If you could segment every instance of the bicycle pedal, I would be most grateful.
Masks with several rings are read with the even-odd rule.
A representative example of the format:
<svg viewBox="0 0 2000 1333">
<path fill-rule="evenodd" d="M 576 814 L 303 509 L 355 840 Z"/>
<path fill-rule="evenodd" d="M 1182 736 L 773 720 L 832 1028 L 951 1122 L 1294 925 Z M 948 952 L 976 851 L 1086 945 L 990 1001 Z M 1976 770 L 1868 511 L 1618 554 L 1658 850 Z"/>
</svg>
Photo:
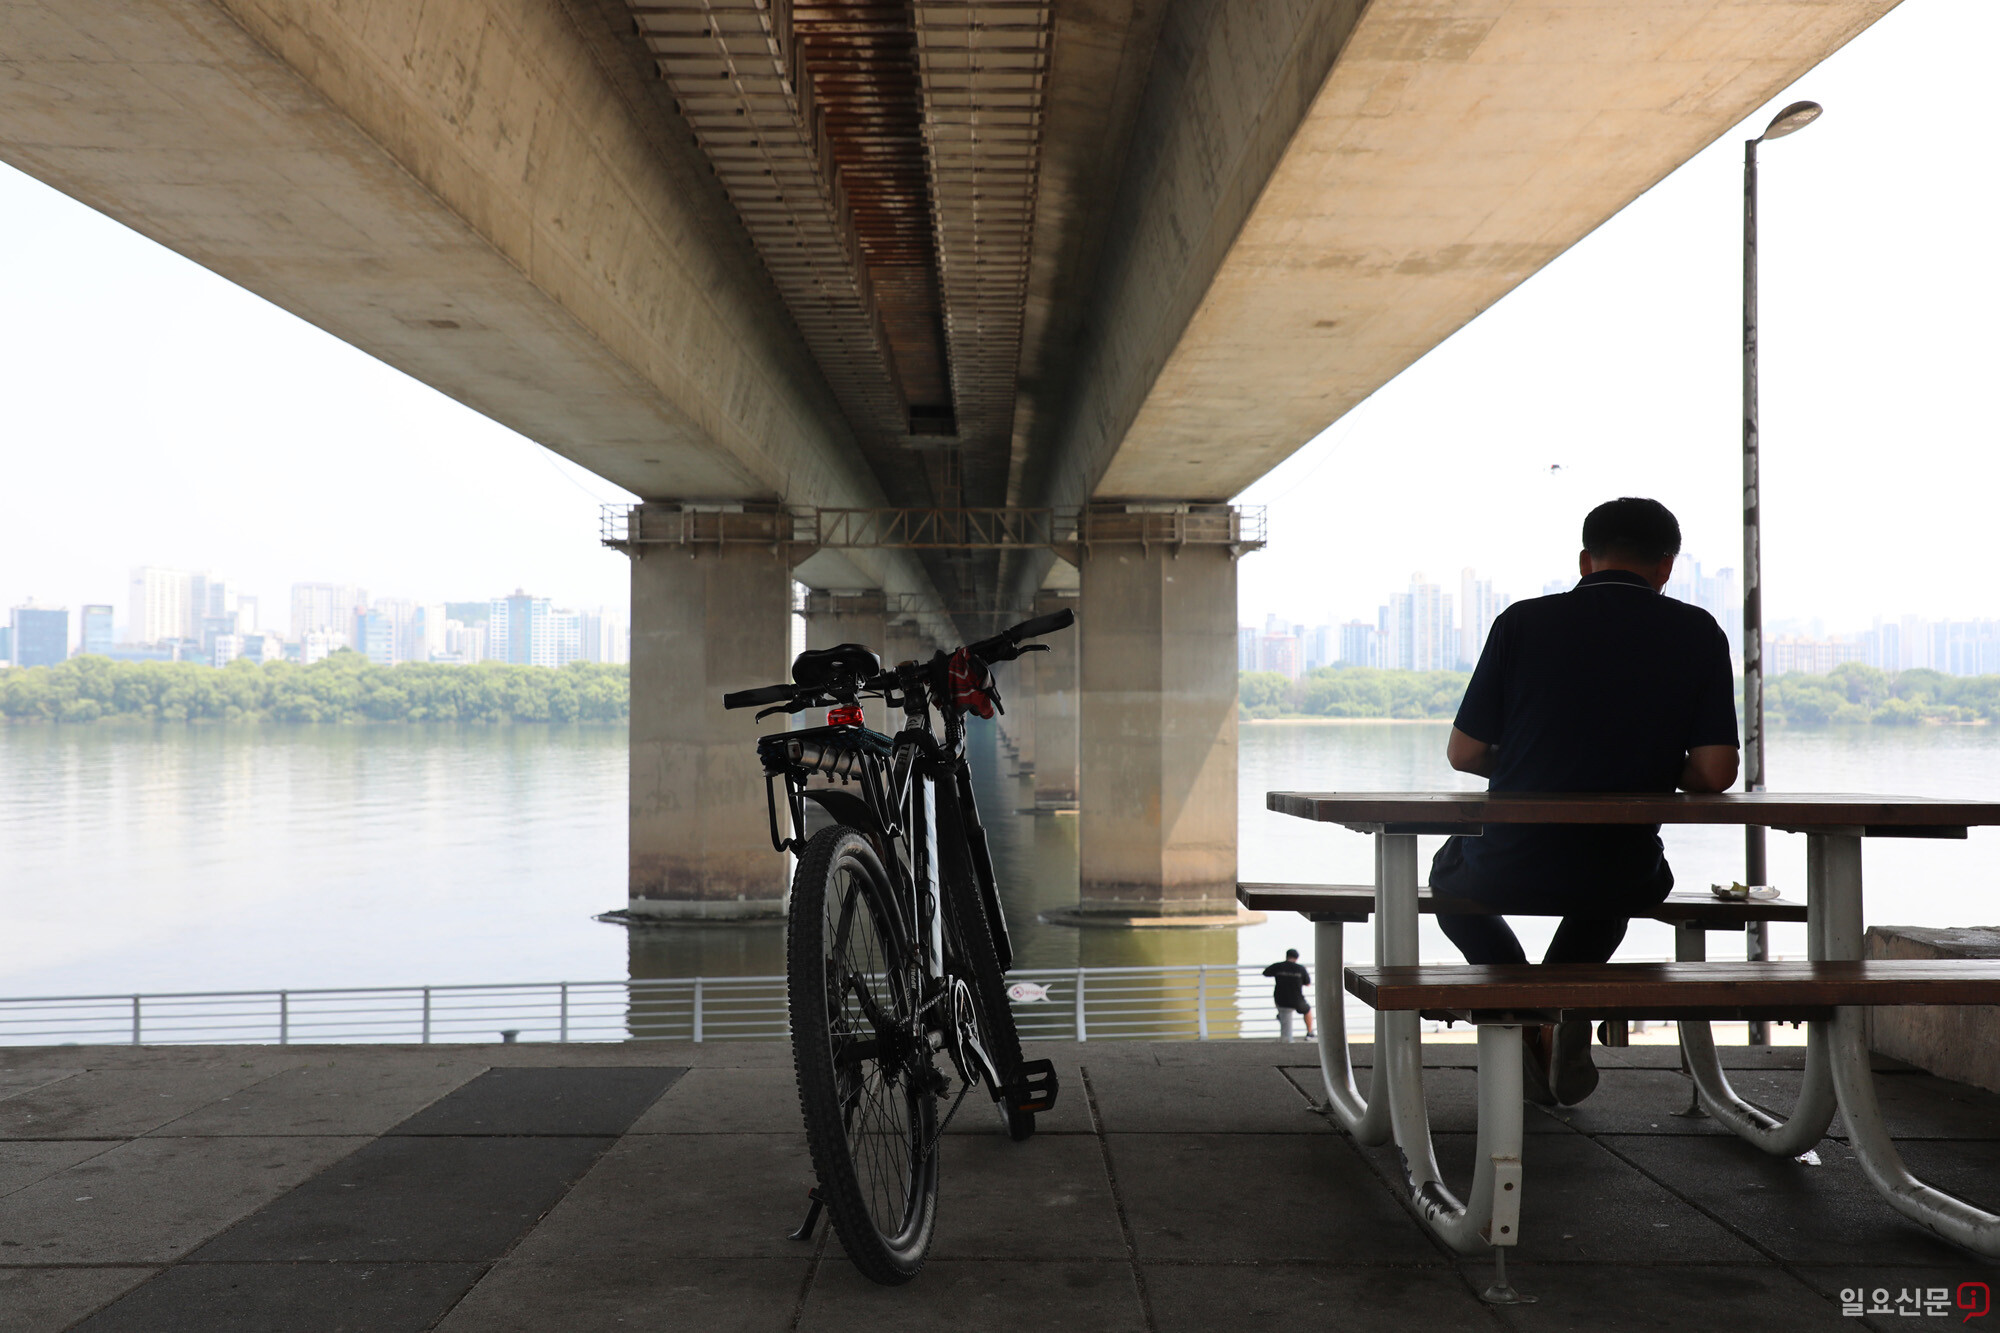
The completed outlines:
<svg viewBox="0 0 2000 1333">
<path fill-rule="evenodd" d="M 1014 1109 L 1026 1113 L 1038 1113 L 1052 1109 L 1056 1102 L 1059 1091 L 1059 1083 L 1053 1063 L 1048 1058 L 1030 1061 L 1023 1061 L 1019 1068 L 1019 1075 L 1008 1092 Z"/>
</svg>

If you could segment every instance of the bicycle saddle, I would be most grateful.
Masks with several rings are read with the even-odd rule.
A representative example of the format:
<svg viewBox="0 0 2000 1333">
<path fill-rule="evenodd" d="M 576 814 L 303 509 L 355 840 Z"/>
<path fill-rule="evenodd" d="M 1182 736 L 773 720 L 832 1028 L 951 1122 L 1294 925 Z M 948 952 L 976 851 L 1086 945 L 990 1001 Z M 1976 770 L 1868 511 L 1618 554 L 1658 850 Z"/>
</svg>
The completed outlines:
<svg viewBox="0 0 2000 1333">
<path fill-rule="evenodd" d="M 845 643 L 828 648 L 807 650 L 797 657 L 792 666 L 792 677 L 796 685 L 822 689 L 840 679 L 859 680 L 878 674 L 882 668 L 876 653 L 857 643 Z"/>
</svg>

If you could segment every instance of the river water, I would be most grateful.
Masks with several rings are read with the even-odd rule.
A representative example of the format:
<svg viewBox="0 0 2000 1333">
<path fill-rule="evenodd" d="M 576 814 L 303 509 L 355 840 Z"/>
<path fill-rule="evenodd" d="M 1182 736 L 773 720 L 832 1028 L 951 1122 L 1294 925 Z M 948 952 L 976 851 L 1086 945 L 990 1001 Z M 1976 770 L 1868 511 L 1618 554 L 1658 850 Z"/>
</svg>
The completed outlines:
<svg viewBox="0 0 2000 1333">
<path fill-rule="evenodd" d="M 772 926 L 627 930 L 592 918 L 624 903 L 626 734 L 618 728 L 0 726 L 0 995 L 606 979 L 630 976 L 769 975 L 782 971 L 782 930 Z M 1373 875 L 1368 838 L 1267 813 L 1262 793 L 1275 788 L 1382 790 L 1476 787 L 1443 765 L 1444 723 L 1371 724 L 1253 723 L 1241 728 L 1241 877 L 1251 880 L 1363 883 Z M 1083 931 L 1039 923 L 1038 912 L 1075 903 L 1077 818 L 1011 814 L 1022 801 L 986 726 L 974 728 L 973 760 L 1021 966 L 1267 961 L 1296 946 L 1312 959 L 1311 927 L 1290 913 L 1239 931 Z M 2000 799 L 2000 731 L 1989 728 L 1779 730 L 1769 740 L 1772 788 Z M 1867 846 L 1869 922 L 1963 926 L 2000 920 L 1992 898 L 1998 830 L 1957 842 L 1871 841 Z M 1683 888 L 1741 876 L 1740 830 L 1668 830 L 1669 852 Z M 1797 897 L 1804 893 L 1804 839 L 1772 834 L 1772 879 Z M 1672 952 L 1667 927 L 1635 922 L 1621 957 L 1664 958 Z M 1803 927 L 1774 930 L 1774 953 L 1803 954 Z M 1420 948 L 1426 960 L 1455 956 L 1427 920 Z M 1516 922 L 1532 953 L 1553 923 Z M 1350 941 L 1351 958 L 1366 958 L 1365 938 Z"/>
</svg>

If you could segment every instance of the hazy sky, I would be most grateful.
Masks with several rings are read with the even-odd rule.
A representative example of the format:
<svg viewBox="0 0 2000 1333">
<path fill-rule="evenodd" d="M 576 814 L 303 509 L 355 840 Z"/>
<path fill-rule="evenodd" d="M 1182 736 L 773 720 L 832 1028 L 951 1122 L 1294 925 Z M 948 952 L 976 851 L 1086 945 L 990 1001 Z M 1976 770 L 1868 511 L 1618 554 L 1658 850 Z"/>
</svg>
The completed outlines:
<svg viewBox="0 0 2000 1333">
<path fill-rule="evenodd" d="M 1827 107 L 1816 125 L 1759 149 L 1766 619 L 1824 617 L 1830 631 L 1865 628 L 1871 615 L 2000 616 L 1992 553 L 2000 470 L 1993 400 L 2000 349 L 2000 227 L 1990 53 L 2000 42 L 2000 5 L 1988 0 L 1909 0 L 1398 378 L 1241 497 L 1270 507 L 1272 546 L 1242 562 L 1240 608 L 1246 624 L 1275 611 L 1309 623 L 1364 618 L 1419 570 L 1455 594 L 1461 567 L 1474 566 L 1516 597 L 1538 595 L 1546 579 L 1574 576 L 1581 517 L 1594 502 L 1620 494 L 1655 495 L 1680 516 L 1687 550 L 1709 567 L 1741 565 L 1739 364 L 1742 145 L 1785 103 L 1807 97 Z"/>
<path fill-rule="evenodd" d="M 266 622 L 283 627 L 291 581 L 354 581 L 379 594 L 436 599 L 485 597 L 520 585 L 567 603 L 623 603 L 625 560 L 596 546 L 597 503 L 626 497 L 616 488 L 24 176 L 0 166 L 0 604 L 124 602 L 128 567 L 142 562 L 211 570 L 262 596 Z M 2000 478 L 2000 434 L 1989 405 L 2000 346 L 1994 139 L 1982 102 L 2000 32 L 2000 5 L 1988 0 L 1910 0 L 1748 122 L 1799 96 L 1827 104 L 1820 123 L 1762 151 L 1767 614 L 1857 629 L 1873 614 L 2000 615 L 1988 551 Z M 1741 129 L 1728 135 L 1438 349 L 1241 498 L 1271 506 L 1272 547 L 1242 564 L 1242 619 L 1276 611 L 1309 622 L 1365 617 L 1417 570 L 1453 589 L 1467 564 L 1519 597 L 1574 571 L 1577 525 L 1591 502 L 1620 493 L 1655 494 L 1680 513 L 1689 551 L 1711 566 L 1740 564 L 1737 338 Z"/>
</svg>

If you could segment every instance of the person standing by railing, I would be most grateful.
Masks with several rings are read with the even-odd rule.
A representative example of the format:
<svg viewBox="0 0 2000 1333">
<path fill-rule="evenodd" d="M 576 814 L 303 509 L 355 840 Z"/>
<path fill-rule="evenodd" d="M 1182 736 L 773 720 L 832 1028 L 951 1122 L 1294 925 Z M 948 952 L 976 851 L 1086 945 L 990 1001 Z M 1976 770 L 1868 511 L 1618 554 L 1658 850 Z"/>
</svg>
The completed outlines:
<svg viewBox="0 0 2000 1333">
<path fill-rule="evenodd" d="M 1270 964 L 1263 972 L 1264 976 L 1274 978 L 1274 999 L 1280 1028 L 1281 1041 L 1293 1042 L 1293 1018 L 1295 1014 L 1304 1016 L 1307 1038 L 1315 1036 L 1311 1004 L 1305 997 L 1304 989 L 1312 980 L 1308 969 L 1298 961 L 1300 955 L 1296 949 L 1288 949 L 1283 961 Z"/>
</svg>

